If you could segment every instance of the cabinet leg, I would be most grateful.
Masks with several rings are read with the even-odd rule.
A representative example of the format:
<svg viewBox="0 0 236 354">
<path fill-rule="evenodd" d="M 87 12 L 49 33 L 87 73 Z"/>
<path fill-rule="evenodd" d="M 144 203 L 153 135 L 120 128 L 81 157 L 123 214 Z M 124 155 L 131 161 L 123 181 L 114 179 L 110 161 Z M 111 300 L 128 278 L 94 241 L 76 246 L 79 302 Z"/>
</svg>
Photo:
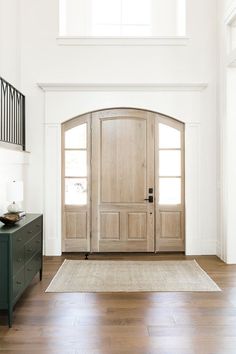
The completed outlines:
<svg viewBox="0 0 236 354">
<path fill-rule="evenodd" d="M 10 329 L 12 326 L 13 312 L 13 310 L 12 309 L 8 309 L 8 325 Z"/>
<path fill-rule="evenodd" d="M 42 279 L 42 269 L 41 267 L 39 274 L 40 282 Z"/>
</svg>

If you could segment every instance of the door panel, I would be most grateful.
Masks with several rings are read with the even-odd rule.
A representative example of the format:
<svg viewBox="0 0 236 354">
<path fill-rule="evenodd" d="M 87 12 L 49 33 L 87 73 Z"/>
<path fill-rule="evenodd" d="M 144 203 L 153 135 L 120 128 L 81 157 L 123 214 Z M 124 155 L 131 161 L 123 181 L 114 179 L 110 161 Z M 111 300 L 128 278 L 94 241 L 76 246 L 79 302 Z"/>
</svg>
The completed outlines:
<svg viewBox="0 0 236 354">
<path fill-rule="evenodd" d="M 131 240 L 138 239 L 142 239 L 146 240 L 147 238 L 147 213 L 139 213 L 135 212 L 137 213 L 128 213 L 128 239 Z"/>
<path fill-rule="evenodd" d="M 101 239 L 110 240 L 119 240 L 120 238 L 120 213 L 111 212 L 109 213 L 102 213 L 100 214 L 101 226 Z"/>
<path fill-rule="evenodd" d="M 96 112 L 92 114 L 92 201 L 92 251 L 121 251 L 126 252 L 135 251 L 154 251 L 154 203 L 147 202 L 148 188 L 154 188 L 154 115 L 147 112 L 117 109 L 113 111 Z"/>
<path fill-rule="evenodd" d="M 78 239 L 76 238 L 82 239 L 86 239 L 87 237 L 87 213 L 85 212 L 67 212 L 66 215 L 66 234 L 68 239 Z"/>
<path fill-rule="evenodd" d="M 117 117 L 116 119 L 105 119 L 100 121 L 101 135 L 101 194 L 101 201 L 104 203 L 143 203 L 144 198 L 146 198 L 146 154 L 147 156 L 146 146 L 147 128 L 145 119 L 125 118 L 125 119 Z"/>
<path fill-rule="evenodd" d="M 181 234 L 181 212 L 176 212 L 172 211 L 174 212 L 160 212 L 160 223 L 161 227 L 160 234 L 161 238 L 176 238 L 176 239 L 180 238 Z"/>
</svg>

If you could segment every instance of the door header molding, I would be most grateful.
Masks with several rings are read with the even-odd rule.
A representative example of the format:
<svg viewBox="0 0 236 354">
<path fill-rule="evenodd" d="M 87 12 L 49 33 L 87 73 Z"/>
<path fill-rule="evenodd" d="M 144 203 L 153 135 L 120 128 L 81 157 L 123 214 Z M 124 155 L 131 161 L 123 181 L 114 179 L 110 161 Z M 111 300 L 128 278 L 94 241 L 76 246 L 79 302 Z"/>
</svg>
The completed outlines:
<svg viewBox="0 0 236 354">
<path fill-rule="evenodd" d="M 202 91 L 208 87 L 208 83 L 204 82 L 176 83 L 113 83 L 70 83 L 42 82 L 37 84 L 43 91 L 48 92 L 56 92 L 86 91 L 97 91 L 120 92 L 124 91 L 129 92 L 135 91 L 144 92 L 153 92 L 160 91 L 164 92 L 193 91 L 197 92 Z"/>
</svg>

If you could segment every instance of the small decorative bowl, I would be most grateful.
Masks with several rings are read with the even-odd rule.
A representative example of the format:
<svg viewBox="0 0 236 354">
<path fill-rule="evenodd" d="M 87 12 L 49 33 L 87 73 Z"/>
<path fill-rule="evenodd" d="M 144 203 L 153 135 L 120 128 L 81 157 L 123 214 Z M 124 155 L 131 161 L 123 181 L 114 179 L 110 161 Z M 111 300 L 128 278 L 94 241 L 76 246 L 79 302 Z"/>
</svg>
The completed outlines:
<svg viewBox="0 0 236 354">
<path fill-rule="evenodd" d="M 7 213 L 1 216 L 0 217 L 0 221 L 6 225 L 14 225 L 14 224 L 22 219 L 23 218 L 16 213 Z"/>
</svg>

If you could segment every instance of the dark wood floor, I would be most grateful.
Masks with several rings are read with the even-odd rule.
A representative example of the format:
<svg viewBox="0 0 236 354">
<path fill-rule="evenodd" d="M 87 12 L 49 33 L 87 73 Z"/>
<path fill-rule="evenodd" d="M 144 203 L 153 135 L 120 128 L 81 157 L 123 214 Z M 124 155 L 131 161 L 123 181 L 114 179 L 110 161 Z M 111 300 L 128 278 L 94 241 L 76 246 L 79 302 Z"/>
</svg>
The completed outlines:
<svg viewBox="0 0 236 354">
<path fill-rule="evenodd" d="M 14 312 L 14 322 L 11 330 L 6 326 L 7 320 L 5 314 L 1 312 L 0 323 L 0 353 L 30 354 L 133 354 L 236 354 L 236 266 L 226 265 L 215 256 L 204 256 L 195 258 L 202 267 L 224 291 L 213 293 L 183 293 L 121 293 L 105 294 L 83 293 L 45 293 L 45 289 L 63 261 L 65 256 L 60 257 L 46 257 L 44 264 L 44 275 L 41 283 L 35 278 L 18 303 Z M 181 255 L 109 255 L 92 255 L 89 259 L 135 259 L 144 260 L 189 259 L 194 258 Z M 66 255 L 66 258 L 82 259 L 83 255 Z"/>
</svg>

